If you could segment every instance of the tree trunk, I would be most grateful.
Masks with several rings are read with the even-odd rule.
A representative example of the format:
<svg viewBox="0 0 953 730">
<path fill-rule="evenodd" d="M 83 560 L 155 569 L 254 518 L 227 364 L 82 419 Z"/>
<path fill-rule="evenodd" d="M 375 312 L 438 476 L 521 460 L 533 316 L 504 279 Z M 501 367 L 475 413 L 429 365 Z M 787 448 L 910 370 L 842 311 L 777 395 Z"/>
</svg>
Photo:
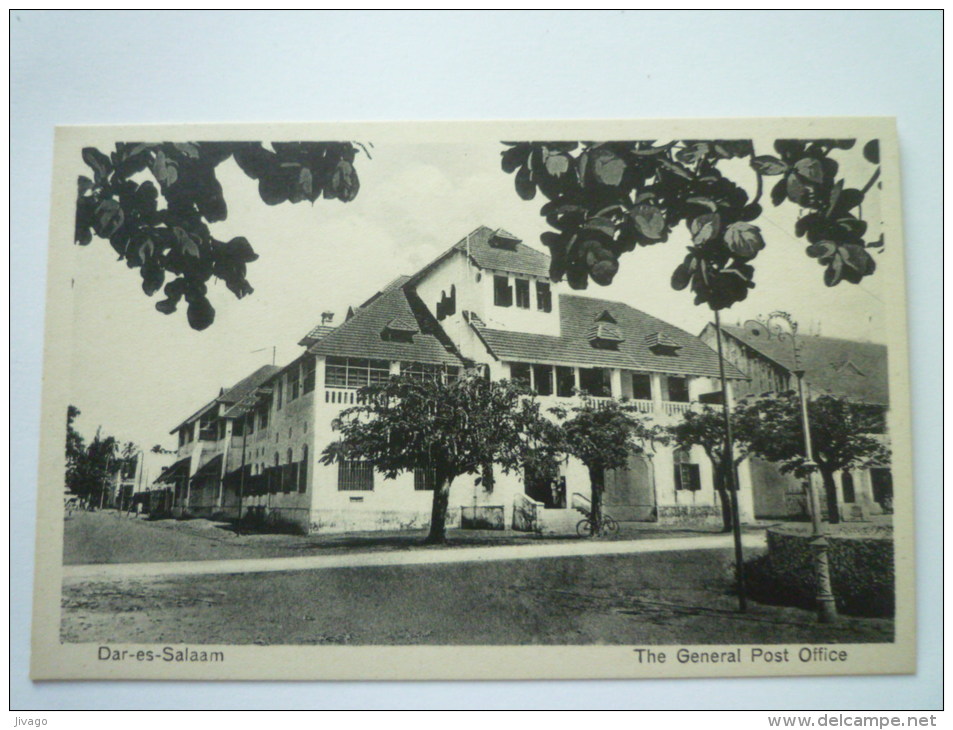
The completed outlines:
<svg viewBox="0 0 953 730">
<path fill-rule="evenodd" d="M 434 490 L 429 534 L 425 540 L 425 544 L 444 544 L 446 540 L 446 518 L 448 509 L 449 493 L 452 479 L 442 478 L 438 474 L 438 484 Z"/>
<path fill-rule="evenodd" d="M 605 480 L 605 470 L 599 467 L 589 467 L 589 471 L 591 490 L 591 504 L 590 517 L 594 530 L 594 534 L 598 534 L 601 529 L 603 522 L 603 513 L 602 504 Z"/>
<path fill-rule="evenodd" d="M 820 470 L 827 500 L 828 516 L 828 520 L 830 524 L 836 524 L 840 522 L 839 508 L 838 507 L 836 485 L 834 479 L 834 472 L 821 468 Z"/>
<path fill-rule="evenodd" d="M 717 462 L 713 462 L 713 475 L 716 489 L 719 499 L 723 524 L 722 533 L 731 533 L 733 525 L 730 496 L 724 476 L 724 466 Z"/>
</svg>

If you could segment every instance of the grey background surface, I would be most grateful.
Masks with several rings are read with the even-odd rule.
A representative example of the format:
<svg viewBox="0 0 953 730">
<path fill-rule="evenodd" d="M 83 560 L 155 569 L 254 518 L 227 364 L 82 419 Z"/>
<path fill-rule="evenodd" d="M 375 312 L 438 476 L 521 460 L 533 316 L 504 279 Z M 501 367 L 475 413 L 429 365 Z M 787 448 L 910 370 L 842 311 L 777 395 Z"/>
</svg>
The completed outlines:
<svg viewBox="0 0 953 730">
<path fill-rule="evenodd" d="M 928 709 L 941 707 L 941 407 L 941 102 L 942 16 L 939 11 L 789 12 L 336 12 L 332 13 L 188 12 L 13 12 L 11 16 L 11 708 L 16 709 L 468 708 L 741 709 Z M 31 683 L 28 678 L 38 426 L 53 127 L 62 124 L 435 119 L 607 118 L 886 115 L 898 117 L 907 254 L 914 420 L 919 671 L 915 676 L 790 679 L 484 683 L 152 683 Z"/>
</svg>

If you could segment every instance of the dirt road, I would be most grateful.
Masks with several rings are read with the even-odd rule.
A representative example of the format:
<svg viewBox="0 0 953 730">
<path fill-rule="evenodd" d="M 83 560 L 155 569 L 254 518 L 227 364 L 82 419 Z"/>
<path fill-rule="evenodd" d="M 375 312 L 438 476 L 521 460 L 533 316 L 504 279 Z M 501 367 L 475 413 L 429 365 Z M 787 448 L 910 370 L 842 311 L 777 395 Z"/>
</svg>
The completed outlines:
<svg viewBox="0 0 953 730">
<path fill-rule="evenodd" d="M 751 603 L 748 614 L 738 614 L 729 579 L 731 550 L 698 550 L 475 563 L 388 566 L 232 575 L 207 575 L 81 583 L 64 587 L 62 640 L 71 642 L 306 644 L 592 644 L 881 642 L 892 640 L 893 624 L 890 620 L 846 618 L 834 625 L 818 625 L 810 611 Z"/>
</svg>

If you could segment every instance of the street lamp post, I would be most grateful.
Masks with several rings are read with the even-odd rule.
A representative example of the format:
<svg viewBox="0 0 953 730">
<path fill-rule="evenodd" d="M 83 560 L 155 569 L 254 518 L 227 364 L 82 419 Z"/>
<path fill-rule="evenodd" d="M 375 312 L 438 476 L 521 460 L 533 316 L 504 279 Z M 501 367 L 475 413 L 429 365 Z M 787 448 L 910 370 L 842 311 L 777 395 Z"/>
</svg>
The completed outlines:
<svg viewBox="0 0 953 730">
<path fill-rule="evenodd" d="M 804 444 L 805 466 L 810 470 L 807 477 L 806 490 L 811 512 L 812 528 L 811 546 L 814 558 L 815 576 L 815 593 L 818 621 L 822 623 L 834 623 L 837 619 L 836 605 L 830 578 L 829 543 L 822 524 L 821 515 L 820 496 L 815 478 L 816 466 L 813 455 L 807 396 L 804 387 L 805 370 L 801 368 L 799 351 L 797 343 L 798 324 L 788 312 L 774 311 L 763 320 L 750 320 L 744 327 L 757 337 L 762 330 L 767 338 L 775 338 L 781 341 L 791 339 L 794 365 L 793 373 L 796 378 Z"/>
</svg>

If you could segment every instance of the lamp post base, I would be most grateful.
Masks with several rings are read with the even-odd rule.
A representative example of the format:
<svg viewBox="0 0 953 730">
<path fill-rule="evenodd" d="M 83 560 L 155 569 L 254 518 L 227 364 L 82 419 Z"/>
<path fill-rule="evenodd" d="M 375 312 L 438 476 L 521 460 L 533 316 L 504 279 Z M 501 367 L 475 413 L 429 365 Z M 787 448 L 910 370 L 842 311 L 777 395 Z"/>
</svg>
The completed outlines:
<svg viewBox="0 0 953 730">
<path fill-rule="evenodd" d="M 829 560 L 829 542 L 823 534 L 814 538 L 810 543 L 814 552 L 816 583 L 817 618 L 819 623 L 835 623 L 838 618 L 835 600 L 831 586 Z"/>
</svg>

